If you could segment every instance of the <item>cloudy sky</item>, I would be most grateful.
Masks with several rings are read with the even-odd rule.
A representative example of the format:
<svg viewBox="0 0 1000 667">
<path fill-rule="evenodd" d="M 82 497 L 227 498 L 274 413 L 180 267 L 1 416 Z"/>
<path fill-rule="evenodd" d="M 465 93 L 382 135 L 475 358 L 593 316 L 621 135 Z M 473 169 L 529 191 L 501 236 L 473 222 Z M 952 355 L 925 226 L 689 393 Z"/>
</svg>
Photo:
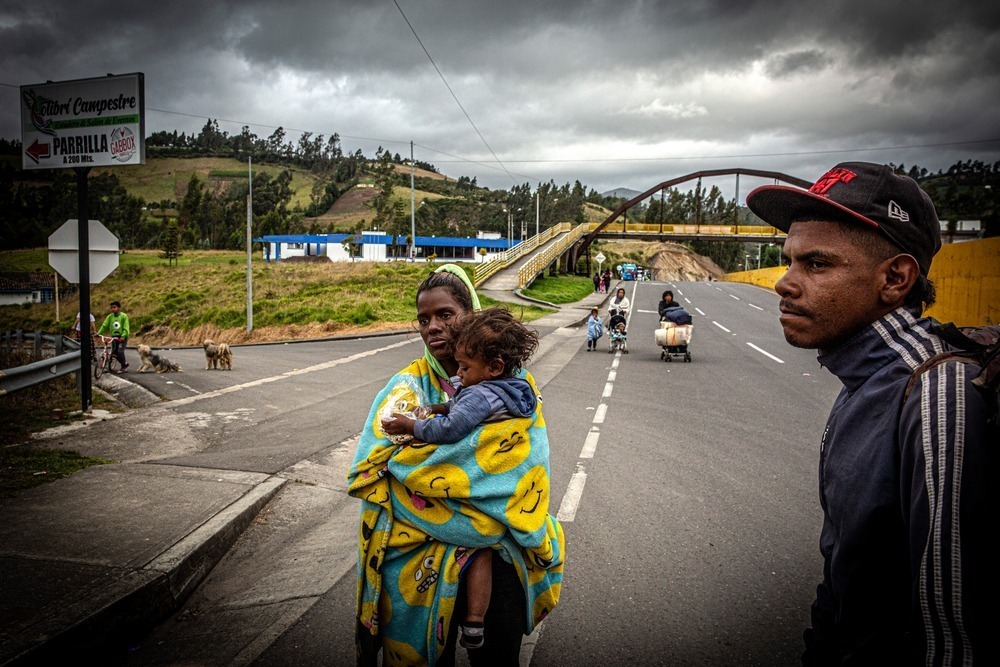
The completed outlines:
<svg viewBox="0 0 1000 667">
<path fill-rule="evenodd" d="M 644 191 L 665 180 L 701 170 L 740 167 L 773 170 L 812 180 L 838 161 L 860 159 L 940 169 L 964 159 L 1000 161 L 1000 3 L 978 1 L 774 0 L 637 2 L 625 0 L 484 1 L 400 0 L 165 0 L 130 4 L 100 0 L 34 3 L 0 0 L 0 137 L 19 138 L 19 85 L 134 72 L 144 72 L 148 130 L 199 131 L 209 117 L 232 135 L 244 125 L 263 138 L 282 125 L 294 142 L 302 131 L 341 135 L 344 152 L 360 149 L 370 157 L 379 145 L 407 157 L 413 140 L 417 157 L 453 177 L 465 175 L 492 189 L 507 189 L 516 183 L 580 182 L 601 192 L 621 186 Z M 732 197 L 735 178 L 717 182 Z M 741 198 L 753 183 L 746 179 L 740 184 Z"/>
</svg>

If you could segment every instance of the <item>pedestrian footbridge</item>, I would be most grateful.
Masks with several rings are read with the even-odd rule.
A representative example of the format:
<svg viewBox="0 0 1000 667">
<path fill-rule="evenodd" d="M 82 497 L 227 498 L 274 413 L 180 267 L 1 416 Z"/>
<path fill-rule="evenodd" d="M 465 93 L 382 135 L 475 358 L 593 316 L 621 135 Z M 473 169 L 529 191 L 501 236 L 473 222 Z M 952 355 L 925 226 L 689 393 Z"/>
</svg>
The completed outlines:
<svg viewBox="0 0 1000 667">
<path fill-rule="evenodd" d="M 660 193 L 661 200 L 666 189 L 685 182 L 696 180 L 700 184 L 702 178 L 732 175 L 736 177 L 736 192 L 739 199 L 739 178 L 740 174 L 771 179 L 806 188 L 810 186 L 810 182 L 778 172 L 734 168 L 696 172 L 665 181 L 623 203 L 603 221 L 578 224 L 560 223 L 496 256 L 490 261 L 476 267 L 474 281 L 477 287 L 498 292 L 519 290 L 528 286 L 549 267 L 555 267 L 568 272 L 582 257 L 589 256 L 590 245 L 598 238 L 607 238 L 643 241 L 683 241 L 702 240 L 783 243 L 784 233 L 753 218 L 758 224 L 740 224 L 738 206 L 732 220 L 703 220 L 699 210 L 692 220 L 679 221 L 633 222 L 628 219 L 629 211 Z"/>
</svg>

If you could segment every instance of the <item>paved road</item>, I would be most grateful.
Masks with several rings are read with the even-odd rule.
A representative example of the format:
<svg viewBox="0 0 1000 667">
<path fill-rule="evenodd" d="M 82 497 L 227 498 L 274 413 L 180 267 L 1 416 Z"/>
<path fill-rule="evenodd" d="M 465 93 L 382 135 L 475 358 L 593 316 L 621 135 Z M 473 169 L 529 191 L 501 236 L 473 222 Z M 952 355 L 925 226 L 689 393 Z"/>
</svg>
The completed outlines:
<svg viewBox="0 0 1000 667">
<path fill-rule="evenodd" d="M 789 348 L 780 335 L 775 295 L 750 286 L 715 283 L 672 283 L 676 296 L 696 318 L 691 363 L 663 362 L 652 338 L 662 283 L 628 284 L 633 305 L 627 355 L 585 352 L 583 330 L 544 330 L 552 349 L 534 370 L 542 387 L 552 447 L 553 507 L 565 524 L 569 556 L 561 605 L 526 646 L 522 656 L 533 665 L 596 664 L 796 664 L 820 563 L 816 547 L 820 522 L 815 487 L 818 435 L 838 383 L 817 365 L 814 353 Z M 352 647 L 356 502 L 345 495 L 345 475 L 362 417 L 389 375 L 419 353 L 418 339 L 412 335 L 348 341 L 237 348 L 233 373 L 199 371 L 200 349 L 165 352 L 187 369 L 184 374 L 142 377 L 140 381 L 175 400 L 168 405 L 195 433 L 185 450 L 161 462 L 277 473 L 293 480 L 194 594 L 185 609 L 138 645 L 129 664 L 354 664 Z"/>
</svg>

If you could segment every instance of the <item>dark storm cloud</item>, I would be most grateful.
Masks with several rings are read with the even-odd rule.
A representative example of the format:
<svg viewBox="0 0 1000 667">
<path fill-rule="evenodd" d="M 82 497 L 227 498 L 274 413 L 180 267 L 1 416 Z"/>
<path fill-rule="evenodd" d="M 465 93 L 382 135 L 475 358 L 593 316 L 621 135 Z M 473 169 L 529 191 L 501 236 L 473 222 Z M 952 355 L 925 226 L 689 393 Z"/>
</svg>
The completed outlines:
<svg viewBox="0 0 1000 667">
<path fill-rule="evenodd" d="M 993 138 L 1000 104 L 1000 6 L 995 3 L 877 2 L 865 0 L 734 2 L 612 2 L 608 0 L 497 3 L 397 0 L 417 34 L 482 135 L 520 181 L 580 181 L 607 189 L 630 179 L 650 181 L 671 170 L 687 168 L 686 156 L 715 167 L 721 162 L 819 169 L 838 155 L 794 156 L 766 154 L 933 144 Z M 393 1 L 321 0 L 121 3 L 104 0 L 76 4 L 67 0 L 42 6 L 0 5 L 0 83 L 12 85 L 139 71 L 145 72 L 150 129 L 199 130 L 207 118 L 224 118 L 223 129 L 234 134 L 245 121 L 262 137 L 278 126 L 346 137 L 344 148 L 372 153 L 379 143 L 405 154 L 410 138 L 426 148 L 418 158 L 437 163 L 453 175 L 478 175 L 480 184 L 506 189 L 512 181 L 500 166 L 480 167 L 448 156 L 493 162 L 492 156 L 443 83 Z M 855 157 L 945 167 L 953 157 L 996 160 L 998 145 L 859 152 Z M 0 136 L 17 136 L 16 88 L 0 87 Z"/>
</svg>

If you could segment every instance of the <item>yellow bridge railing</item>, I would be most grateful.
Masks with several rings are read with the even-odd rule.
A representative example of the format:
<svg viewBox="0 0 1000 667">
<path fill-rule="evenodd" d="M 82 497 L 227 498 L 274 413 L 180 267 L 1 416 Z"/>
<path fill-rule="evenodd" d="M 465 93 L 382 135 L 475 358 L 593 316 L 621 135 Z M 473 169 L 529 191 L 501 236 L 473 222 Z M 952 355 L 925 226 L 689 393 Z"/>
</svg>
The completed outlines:
<svg viewBox="0 0 1000 667">
<path fill-rule="evenodd" d="M 497 255 L 489 261 L 475 266 L 473 284 L 477 286 L 496 273 L 532 250 L 547 242 L 555 236 L 571 229 L 570 223 L 561 223 L 551 227 L 538 235 L 534 236 L 515 246 Z"/>
<path fill-rule="evenodd" d="M 567 234 L 542 252 L 533 257 L 523 266 L 518 271 L 518 290 L 528 285 L 535 276 L 576 242 L 588 230 L 589 224 L 580 224 Z M 562 223 L 568 226 L 569 223 Z"/>
</svg>

